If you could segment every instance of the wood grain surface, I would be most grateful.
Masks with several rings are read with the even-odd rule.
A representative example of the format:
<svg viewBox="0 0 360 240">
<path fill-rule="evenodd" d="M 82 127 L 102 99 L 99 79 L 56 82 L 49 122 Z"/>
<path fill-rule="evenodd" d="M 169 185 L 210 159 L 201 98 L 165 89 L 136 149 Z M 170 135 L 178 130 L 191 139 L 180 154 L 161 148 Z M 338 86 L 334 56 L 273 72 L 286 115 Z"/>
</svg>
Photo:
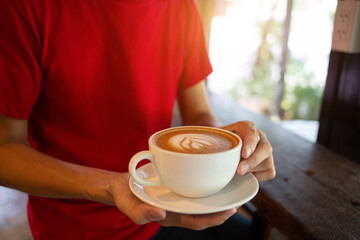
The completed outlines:
<svg viewBox="0 0 360 240">
<path fill-rule="evenodd" d="M 252 120 L 258 128 L 265 132 L 272 145 L 277 175 L 273 180 L 260 183 L 260 191 L 252 201 L 262 218 L 272 224 L 291 239 L 339 239 L 343 240 L 350 239 L 356 240 L 360 239 L 360 164 L 336 153 L 317 143 L 313 143 L 294 134 L 274 123 L 266 117 L 249 111 L 239 106 L 231 100 L 209 93 L 211 105 L 214 111 L 226 125 L 240 120 Z"/>
</svg>

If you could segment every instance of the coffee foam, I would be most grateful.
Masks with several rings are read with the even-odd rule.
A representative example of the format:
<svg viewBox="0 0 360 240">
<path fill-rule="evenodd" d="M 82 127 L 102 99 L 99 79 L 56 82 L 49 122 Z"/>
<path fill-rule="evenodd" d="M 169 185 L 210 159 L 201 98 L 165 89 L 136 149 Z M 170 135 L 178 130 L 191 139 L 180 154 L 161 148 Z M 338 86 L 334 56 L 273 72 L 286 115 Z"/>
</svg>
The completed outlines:
<svg viewBox="0 0 360 240">
<path fill-rule="evenodd" d="M 215 138 L 204 135 L 198 134 L 190 134 L 184 133 L 186 134 L 182 134 L 176 135 L 168 139 L 168 142 L 169 146 L 181 152 L 194 152 L 192 151 L 200 152 L 198 151 L 203 152 L 207 150 L 213 150 L 214 146 L 218 144 L 217 140 Z"/>
<path fill-rule="evenodd" d="M 160 147 L 166 150 L 178 152 L 183 153 L 212 153 L 225 151 L 230 149 L 237 145 L 237 139 L 229 134 L 219 131 L 206 130 L 198 129 L 186 129 L 185 131 L 177 130 L 166 132 L 157 136 L 155 140 L 156 144 Z"/>
</svg>

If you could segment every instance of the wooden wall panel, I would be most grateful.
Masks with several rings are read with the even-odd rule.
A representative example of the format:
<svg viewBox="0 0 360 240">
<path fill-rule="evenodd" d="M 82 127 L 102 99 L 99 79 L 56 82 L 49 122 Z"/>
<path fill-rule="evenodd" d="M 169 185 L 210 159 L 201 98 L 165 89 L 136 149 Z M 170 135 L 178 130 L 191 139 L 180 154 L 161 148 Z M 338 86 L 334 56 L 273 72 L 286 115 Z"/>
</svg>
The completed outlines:
<svg viewBox="0 0 360 240">
<path fill-rule="evenodd" d="M 330 55 L 328 74 L 325 88 L 319 122 L 318 142 L 356 161 L 360 162 L 360 76 L 360 54 L 348 54 L 333 51 Z"/>
</svg>

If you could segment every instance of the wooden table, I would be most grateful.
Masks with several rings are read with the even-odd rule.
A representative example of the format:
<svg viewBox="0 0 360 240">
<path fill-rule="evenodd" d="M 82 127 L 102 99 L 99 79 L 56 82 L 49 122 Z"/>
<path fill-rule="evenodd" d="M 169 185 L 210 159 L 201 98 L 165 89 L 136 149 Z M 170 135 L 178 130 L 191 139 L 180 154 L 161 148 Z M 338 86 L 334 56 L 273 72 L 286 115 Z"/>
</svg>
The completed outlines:
<svg viewBox="0 0 360 240">
<path fill-rule="evenodd" d="M 254 121 L 258 128 L 265 132 L 272 145 L 277 175 L 273 180 L 260 183 L 260 190 L 256 197 L 251 201 L 257 208 L 257 212 L 264 221 L 274 226 L 291 239 L 339 239 L 343 240 L 352 239 L 360 240 L 360 164 L 341 156 L 317 143 L 310 142 L 273 123 L 267 117 L 253 113 L 239 106 L 231 100 L 209 93 L 210 104 L 213 110 L 224 123 L 229 124 L 241 120 L 249 120 Z"/>
</svg>

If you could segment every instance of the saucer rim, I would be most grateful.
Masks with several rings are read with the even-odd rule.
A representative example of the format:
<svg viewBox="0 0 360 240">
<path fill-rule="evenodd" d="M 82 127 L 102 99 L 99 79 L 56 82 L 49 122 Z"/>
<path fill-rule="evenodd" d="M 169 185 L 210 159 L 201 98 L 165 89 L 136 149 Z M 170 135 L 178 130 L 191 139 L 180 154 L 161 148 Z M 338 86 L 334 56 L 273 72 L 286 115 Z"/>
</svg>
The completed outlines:
<svg viewBox="0 0 360 240">
<path fill-rule="evenodd" d="M 234 201 L 233 203 L 224 205 L 216 208 L 200 209 L 196 209 L 186 210 L 167 205 L 157 201 L 153 200 L 157 200 L 146 193 L 145 188 L 153 188 L 150 186 L 145 186 L 134 181 L 134 179 L 130 176 L 128 181 L 129 187 L 131 191 L 137 198 L 146 203 L 159 208 L 163 209 L 167 211 L 185 214 L 206 214 L 219 212 L 227 210 L 236 207 L 238 207 L 249 201 L 256 196 L 259 190 L 259 183 L 255 176 L 251 173 L 247 173 L 244 175 L 237 175 L 233 177 L 241 177 L 250 176 L 252 180 L 254 180 L 256 184 L 256 189 L 254 188 L 251 194 L 250 194 L 245 198 L 243 198 L 238 201 Z M 191 198 L 187 198 L 176 194 L 178 198 L 189 200 L 191 201 Z M 140 193 L 136 190 L 134 185 L 141 189 L 143 194 Z M 151 163 L 147 163 L 138 169 L 144 168 Z M 148 197 L 143 197 L 142 195 L 146 195 Z M 205 198 L 210 198 L 213 196 L 209 196 Z M 232 179 L 229 184 L 234 180 Z M 220 190 L 220 192 L 222 191 L 224 190 Z"/>
</svg>

